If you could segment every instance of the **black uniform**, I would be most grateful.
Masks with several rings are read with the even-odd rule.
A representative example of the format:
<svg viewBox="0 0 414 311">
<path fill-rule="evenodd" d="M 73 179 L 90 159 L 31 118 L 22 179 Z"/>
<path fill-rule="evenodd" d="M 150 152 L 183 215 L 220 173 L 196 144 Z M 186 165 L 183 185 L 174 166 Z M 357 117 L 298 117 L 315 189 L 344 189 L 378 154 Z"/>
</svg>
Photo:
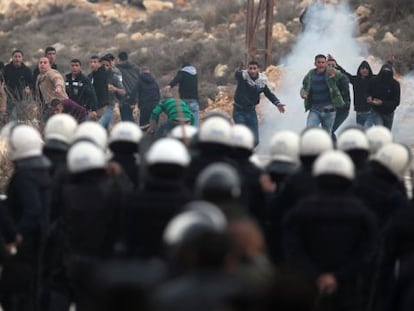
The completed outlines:
<svg viewBox="0 0 414 311">
<path fill-rule="evenodd" d="M 17 230 L 16 226 L 10 216 L 8 211 L 4 200 L 0 199 L 0 240 L 1 238 L 0 247 L 0 263 L 2 263 L 5 258 L 6 254 L 3 248 L 5 243 L 6 244 L 15 242 L 17 234 Z"/>
<path fill-rule="evenodd" d="M 360 173 L 355 180 L 354 191 L 377 217 L 380 226 L 383 227 L 399 209 L 407 208 L 409 207 L 409 203 L 403 182 L 382 165 L 372 160 L 368 165 L 367 169 Z"/>
<path fill-rule="evenodd" d="M 302 167 L 296 172 L 286 177 L 277 194 L 273 195 L 267 203 L 266 213 L 267 219 L 265 227 L 271 256 L 272 256 L 273 260 L 280 261 L 282 258 L 282 244 L 283 236 L 282 223 L 286 213 L 296 206 L 301 199 L 305 198 L 316 191 L 316 187 L 315 180 L 311 173 L 313 160 L 308 159 L 302 162 Z M 269 234 L 273 234 L 270 238 Z"/>
<path fill-rule="evenodd" d="M 247 205 L 247 209 L 250 215 L 258 221 L 262 227 L 265 221 L 265 212 L 266 204 L 265 195 L 260 182 L 262 171 L 249 160 L 250 152 L 241 148 L 234 148 L 232 155 L 232 159 L 235 161 L 237 169 L 240 175 L 242 186 L 242 193 L 241 200 Z"/>
<path fill-rule="evenodd" d="M 387 302 L 385 310 L 404 311 L 414 310 L 414 225 L 414 210 L 412 206 L 410 208 L 398 211 L 387 227 L 385 232 L 384 255 L 384 260 L 381 280 L 385 286 L 383 286 L 384 294 L 389 298 Z M 397 260 L 399 262 L 397 276 L 394 269 Z"/>
<path fill-rule="evenodd" d="M 359 199 L 354 196 L 349 191 L 335 190 L 331 188 L 318 192 L 314 195 L 302 200 L 297 207 L 290 211 L 286 216 L 284 224 L 284 241 L 286 260 L 306 273 L 316 281 L 319 276 L 326 273 L 333 274 L 338 284 L 338 288 L 334 294 L 321 297 L 321 306 L 328 306 L 327 310 L 362 310 L 362 289 L 359 285 L 361 274 L 370 262 L 376 248 L 377 230 L 375 218 Z"/>
<path fill-rule="evenodd" d="M 64 258 L 68 276 L 75 294 L 78 309 L 83 310 L 86 297 L 83 286 L 91 269 L 97 264 L 103 260 L 111 258 L 114 254 L 114 247 L 119 238 L 122 192 L 116 180 L 108 176 L 103 169 L 99 169 L 71 175 L 63 188 L 63 203 L 64 203 L 62 220 L 64 253 Z"/>
<path fill-rule="evenodd" d="M 233 159 L 231 159 L 231 147 L 220 144 L 214 143 L 195 142 L 194 148 L 196 149 L 190 164 L 185 173 L 185 181 L 187 185 L 190 189 L 194 188 L 196 179 L 200 172 L 210 164 L 217 162 L 224 162 L 237 168 L 237 165 Z"/>
<path fill-rule="evenodd" d="M 1 280 L 1 291 L 4 295 L 1 302 L 4 310 L 24 310 L 26 311 L 35 310 L 38 305 L 39 292 L 40 288 L 40 276 L 42 269 L 42 250 L 44 246 L 44 240 L 48 226 L 48 206 L 50 193 L 51 179 L 49 173 L 50 162 L 46 158 L 39 156 L 15 161 L 15 171 L 10 181 L 7 193 L 8 194 L 7 203 L 11 217 L 16 224 L 18 232 L 23 236 L 23 242 L 19 247 L 17 255 L 5 262 Z"/>
<path fill-rule="evenodd" d="M 152 174 L 146 177 L 148 177 L 141 191 L 133 193 L 127 201 L 128 203 L 126 211 L 126 234 L 128 254 L 133 257 L 149 258 L 163 255 L 163 232 L 169 221 L 177 214 L 181 211 L 183 206 L 191 200 L 191 195 L 180 179 L 174 178 L 165 178 Z"/>
<path fill-rule="evenodd" d="M 124 181 L 131 184 L 131 187 L 135 188 L 139 188 L 139 175 L 140 167 L 137 159 L 138 155 L 133 153 L 126 153 L 116 152 L 110 160 L 111 161 L 120 164 L 123 170 L 123 176 L 126 180 Z"/>
</svg>

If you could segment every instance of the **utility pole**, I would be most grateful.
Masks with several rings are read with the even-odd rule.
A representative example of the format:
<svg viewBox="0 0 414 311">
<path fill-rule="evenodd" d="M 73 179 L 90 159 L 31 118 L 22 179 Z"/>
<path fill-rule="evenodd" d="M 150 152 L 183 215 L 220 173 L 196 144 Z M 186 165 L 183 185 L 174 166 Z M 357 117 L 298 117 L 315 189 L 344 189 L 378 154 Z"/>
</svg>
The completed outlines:
<svg viewBox="0 0 414 311">
<path fill-rule="evenodd" d="M 247 0 L 246 25 L 246 46 L 247 54 L 246 56 L 247 60 L 257 60 L 258 57 L 264 56 L 266 67 L 270 65 L 272 60 L 272 38 L 273 20 L 274 0 Z M 264 17 L 265 21 L 264 38 L 264 48 L 263 45 L 263 41 L 261 40 L 262 47 L 258 47 L 258 37 L 263 35 L 261 31 L 259 35 L 261 21 Z"/>
</svg>

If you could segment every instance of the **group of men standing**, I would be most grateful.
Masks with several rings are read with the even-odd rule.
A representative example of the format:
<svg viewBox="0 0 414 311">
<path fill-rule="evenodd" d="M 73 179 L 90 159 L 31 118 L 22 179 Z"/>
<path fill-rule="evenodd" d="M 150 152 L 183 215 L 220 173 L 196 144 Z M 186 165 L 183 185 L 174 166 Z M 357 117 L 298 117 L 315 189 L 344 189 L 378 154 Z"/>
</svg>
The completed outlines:
<svg viewBox="0 0 414 311">
<path fill-rule="evenodd" d="M 336 141 L 335 132 L 348 117 L 351 104 L 351 100 L 349 84 L 353 85 L 354 101 L 354 109 L 356 113 L 356 123 L 365 128 L 375 125 L 382 125 L 391 130 L 393 121 L 394 113 L 400 102 L 400 85 L 393 75 L 392 59 L 388 60 L 382 67 L 378 75 L 374 75 L 368 61 L 362 61 L 357 70 L 356 76 L 351 74 L 341 67 L 331 55 L 317 54 L 314 63 L 315 67 L 306 74 L 303 80 L 300 95 L 304 101 L 305 110 L 309 111 L 307 119 L 306 127 L 322 126 Z M 259 142 L 258 120 L 256 113 L 256 106 L 260 101 L 260 94 L 263 93 L 271 103 L 275 105 L 281 113 L 285 113 L 285 107 L 268 86 L 265 75 L 261 73 L 259 63 L 255 61 L 250 61 L 246 70 L 242 64 L 235 74 L 237 86 L 234 98 L 233 113 L 234 122 L 247 125 L 254 133 L 256 146 Z"/>
<path fill-rule="evenodd" d="M 315 56 L 315 68 L 309 71 L 303 80 L 303 85 L 300 93 L 305 102 L 305 109 L 309 112 L 307 120 L 307 127 L 316 126 L 320 125 L 332 135 L 346 118 L 349 113 L 350 104 L 349 87 L 349 83 L 352 83 L 354 94 L 354 109 L 356 112 L 356 123 L 365 128 L 375 125 L 382 125 L 391 130 L 393 121 L 394 112 L 400 102 L 400 86 L 398 81 L 394 79 L 392 63 L 388 62 L 383 65 L 378 75 L 374 76 L 368 62 L 364 61 L 359 65 L 357 75 L 353 75 L 345 71 L 342 67 L 338 66 L 335 60 L 331 55 L 327 56 L 320 54 Z"/>
<path fill-rule="evenodd" d="M 115 103 L 119 106 L 122 121 L 134 121 L 133 112 L 137 103 L 140 111 L 139 124 L 144 131 L 149 128 L 152 111 L 160 101 L 160 87 L 148 67 L 143 67 L 141 71 L 138 66 L 128 59 L 128 52 L 121 51 L 116 59 L 110 52 L 100 57 L 96 55 L 91 56 L 89 60 L 90 73 L 86 75 L 82 70 L 81 59 L 75 58 L 70 61 L 70 72 L 63 76 L 57 69 L 56 61 L 57 53 L 55 48 L 48 46 L 33 71 L 23 63 L 23 50 L 13 50 L 12 55 L 12 61 L 4 67 L 4 76 L 3 93 L 7 99 L 7 106 L 2 107 L 2 113 L 8 116 L 9 120 L 16 120 L 23 117 L 29 99 L 39 102 L 44 121 L 52 114 L 63 112 L 71 114 L 80 122 L 87 120 L 96 120 L 107 129 L 111 125 Z M 164 89 L 168 90 L 179 84 L 178 96 L 190 107 L 194 115 L 195 125 L 198 126 L 199 110 L 197 71 L 195 67 L 188 63 L 184 63 L 182 67 Z"/>
</svg>

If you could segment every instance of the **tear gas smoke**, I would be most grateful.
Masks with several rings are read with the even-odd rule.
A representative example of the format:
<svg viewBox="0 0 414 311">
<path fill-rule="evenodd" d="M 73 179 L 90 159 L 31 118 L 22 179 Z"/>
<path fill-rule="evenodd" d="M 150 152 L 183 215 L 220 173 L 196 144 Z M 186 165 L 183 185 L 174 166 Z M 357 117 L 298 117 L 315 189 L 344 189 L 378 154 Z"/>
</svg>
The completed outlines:
<svg viewBox="0 0 414 311">
<path fill-rule="evenodd" d="M 292 130 L 299 133 L 305 128 L 307 115 L 304 108 L 304 104 L 299 94 L 304 76 L 309 70 L 314 68 L 314 57 L 318 54 L 331 54 L 341 66 L 354 75 L 362 60 L 368 60 L 373 70 L 374 74 L 378 72 L 382 64 L 374 58 L 369 56 L 367 46 L 357 40 L 355 36 L 358 21 L 347 3 L 333 4 L 315 2 L 309 5 L 304 21 L 303 32 L 299 35 L 290 55 L 280 61 L 284 72 L 279 88 L 276 93 L 281 102 L 287 105 L 285 114 L 280 114 L 270 102 L 263 100 L 262 108 L 262 121 L 260 127 L 260 143 L 257 150 L 260 154 L 267 154 L 269 140 L 276 131 L 284 129 Z M 413 96 L 409 97 L 405 89 L 414 89 L 409 87 L 403 88 L 407 84 L 414 85 L 414 77 L 402 82 L 401 105 L 397 109 L 394 121 L 393 132 L 397 141 L 414 144 L 414 133 L 411 139 L 405 137 L 414 131 L 409 129 L 410 125 L 406 121 L 407 117 L 405 112 L 408 108 L 407 98 L 414 98 Z M 337 133 L 346 125 L 356 124 L 352 102 L 349 116 L 342 126 L 338 129 Z M 352 88 L 350 85 L 351 96 L 353 100 Z M 414 106 L 410 111 L 414 111 Z"/>
</svg>

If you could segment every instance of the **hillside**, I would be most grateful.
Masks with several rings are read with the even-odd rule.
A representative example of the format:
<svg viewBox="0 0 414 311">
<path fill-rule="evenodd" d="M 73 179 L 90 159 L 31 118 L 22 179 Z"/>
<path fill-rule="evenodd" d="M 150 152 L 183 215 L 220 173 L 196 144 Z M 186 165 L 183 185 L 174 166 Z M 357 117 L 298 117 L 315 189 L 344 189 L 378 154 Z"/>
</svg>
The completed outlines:
<svg viewBox="0 0 414 311">
<path fill-rule="evenodd" d="M 234 89 L 233 70 L 245 57 L 246 0 L 185 0 L 166 1 L 156 0 L 144 0 L 148 11 L 141 11 L 133 6 L 109 1 L 94 3 L 82 0 L 0 0 L 0 61 L 9 62 L 12 49 L 22 49 L 25 53 L 25 61 L 28 66 L 34 67 L 46 46 L 53 45 L 58 51 L 57 64 L 62 72 L 68 72 L 70 58 L 80 58 L 84 65 L 84 71 L 88 72 L 87 63 L 91 55 L 126 50 L 130 52 L 130 58 L 139 64 L 149 66 L 162 86 L 170 79 L 185 58 L 198 67 L 202 105 L 206 110 L 221 109 L 231 112 L 232 93 Z M 312 48 L 300 46 L 304 37 L 299 17 L 310 0 L 275 0 L 273 35 L 273 66 L 266 69 L 270 84 L 288 106 L 288 112 L 283 116 L 276 114 L 274 108 L 263 105 L 259 105 L 263 142 L 278 128 L 302 129 L 304 122 L 303 108 L 297 94 L 298 85 L 305 69 L 312 65 L 313 49 L 320 48 L 322 53 L 333 53 L 346 65 L 356 68 L 355 64 L 362 58 L 368 58 L 375 68 L 390 54 L 396 54 L 396 68 L 402 77 L 413 70 L 414 46 L 411 41 L 414 36 L 414 2 L 410 0 L 374 0 L 324 1 L 338 4 L 349 3 L 350 8 L 338 15 L 352 25 L 345 29 L 339 19 L 336 31 L 311 42 Z M 413 145 L 414 138 L 406 133 L 414 133 L 410 120 L 414 113 L 410 101 L 414 80 L 408 76 L 402 82 L 403 89 L 401 111 L 396 117 L 395 133 L 401 140 Z M 0 189 L 2 189 L 10 171 L 3 169 L 0 174 Z M 5 150 L 0 145 L 0 161 L 4 169 L 7 160 L 1 153 Z M 323 32 L 335 27 L 329 25 Z M 289 61 L 296 65 L 289 67 Z M 259 23 L 262 31 L 264 23 Z"/>
<path fill-rule="evenodd" d="M 0 0 L 0 60 L 7 62 L 13 49 L 18 48 L 25 52 L 26 63 L 30 66 L 34 66 L 46 46 L 52 45 L 56 47 L 59 53 L 58 64 L 62 71 L 66 71 L 70 59 L 75 57 L 87 62 L 90 55 L 108 52 L 118 52 L 121 48 L 130 51 L 132 60 L 150 66 L 161 82 L 177 68 L 184 57 L 190 59 L 199 69 L 204 91 L 208 95 L 213 92 L 214 85 L 232 83 L 232 70 L 245 56 L 245 0 L 219 1 L 187 0 L 185 6 L 178 6 L 176 1 L 148 0 L 144 2 L 148 9 L 145 13 L 132 6 L 112 1 L 101 1 L 97 3 L 90 3 L 85 0 Z M 370 0 L 368 1 L 348 1 L 358 20 L 358 29 L 355 36 L 367 44 L 374 55 L 383 58 L 390 53 L 400 54 L 398 68 L 404 72 L 411 70 L 411 61 L 414 51 L 410 41 L 413 36 L 414 28 L 409 26 L 413 10 L 409 1 L 399 0 L 390 3 L 398 3 L 398 10 L 384 0 Z M 273 63 L 277 64 L 280 60 L 289 53 L 301 29 L 299 17 L 309 0 L 285 0 L 276 2 L 273 32 Z"/>
<path fill-rule="evenodd" d="M 11 51 L 17 48 L 25 51 L 25 64 L 34 67 L 46 46 L 53 45 L 58 51 L 57 63 L 61 72 L 68 72 L 70 59 L 78 58 L 83 62 L 84 71 L 88 72 L 88 58 L 94 54 L 101 55 L 108 52 L 116 54 L 121 50 L 129 50 L 131 59 L 141 65 L 149 66 L 161 85 L 170 79 L 185 58 L 198 67 L 202 107 L 228 106 L 234 86 L 233 69 L 246 58 L 245 40 L 246 22 L 246 0 L 223 1 L 219 0 L 177 0 L 173 1 L 151 0 L 144 1 L 148 11 L 142 11 L 121 1 L 101 1 L 93 4 L 85 0 L 0 0 L 0 61 L 9 62 Z M 333 41 L 345 33 L 360 52 L 359 57 L 372 58 L 378 64 L 390 54 L 396 54 L 396 70 L 403 75 L 413 70 L 414 47 L 410 40 L 414 35 L 413 19 L 414 7 L 413 1 L 403 0 L 393 1 L 389 0 L 347 1 L 323 0 L 327 2 L 338 4 L 349 3 L 350 12 L 342 16 L 356 24 L 343 31 L 339 23 L 337 31 L 323 40 L 333 40 L 332 47 L 318 52 L 331 53 L 337 48 L 341 53 L 344 49 Z M 299 17 L 311 0 L 275 0 L 272 64 L 279 65 L 293 53 L 303 34 Z M 271 85 L 276 86 L 281 77 L 274 73 L 282 71 L 269 68 Z M 309 52 L 301 57 L 310 60 L 304 66 L 312 66 L 313 54 Z M 264 25 L 262 21 L 259 26 L 263 34 Z M 264 39 L 259 34 L 259 42 Z"/>
</svg>

